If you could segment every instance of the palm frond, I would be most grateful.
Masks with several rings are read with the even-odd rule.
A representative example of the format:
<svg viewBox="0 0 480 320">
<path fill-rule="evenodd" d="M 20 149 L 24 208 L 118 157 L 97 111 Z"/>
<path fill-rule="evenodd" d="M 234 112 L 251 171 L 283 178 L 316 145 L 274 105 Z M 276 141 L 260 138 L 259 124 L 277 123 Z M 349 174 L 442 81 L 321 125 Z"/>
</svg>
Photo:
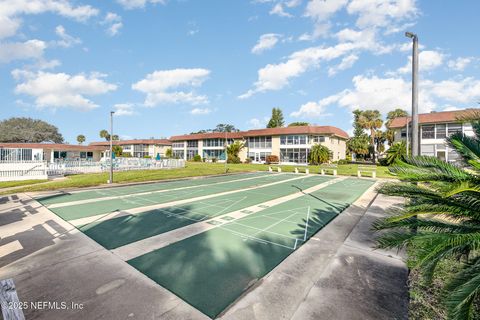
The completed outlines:
<svg viewBox="0 0 480 320">
<path fill-rule="evenodd" d="M 464 162 L 470 165 L 476 169 L 480 171 L 480 141 L 474 137 L 470 137 L 465 135 L 461 133 L 457 133 L 447 138 L 448 144 L 463 158 Z"/>
<path fill-rule="evenodd" d="M 480 258 L 478 257 L 469 263 L 465 263 L 463 270 L 457 273 L 453 280 L 445 287 L 445 300 L 449 318 L 457 320 L 464 319 L 473 319 L 473 302 L 480 292 Z"/>
</svg>

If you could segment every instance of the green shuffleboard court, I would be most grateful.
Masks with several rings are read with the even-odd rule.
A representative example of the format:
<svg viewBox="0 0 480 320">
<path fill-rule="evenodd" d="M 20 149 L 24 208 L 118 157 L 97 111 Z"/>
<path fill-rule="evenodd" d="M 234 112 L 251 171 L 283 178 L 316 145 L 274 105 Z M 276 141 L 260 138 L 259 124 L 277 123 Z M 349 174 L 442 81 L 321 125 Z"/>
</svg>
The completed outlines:
<svg viewBox="0 0 480 320">
<path fill-rule="evenodd" d="M 370 187 L 375 181 L 350 178 L 333 184 L 314 192 L 268 208 L 240 219 L 227 221 L 218 218 L 215 228 L 143 255 L 127 262 L 162 286 L 168 289 L 210 317 L 214 318 L 239 297 L 250 287 L 275 267 L 319 230 L 344 210 Z"/>
<path fill-rule="evenodd" d="M 203 185 L 195 186 L 191 188 L 174 190 L 169 191 L 164 189 L 147 194 L 138 195 L 136 194 L 118 196 L 118 198 L 105 200 L 101 198 L 95 198 L 97 201 L 80 204 L 73 204 L 65 203 L 61 206 L 49 207 L 50 210 L 66 220 L 73 220 L 87 217 L 100 215 L 118 211 L 170 202 L 175 201 L 210 195 L 214 195 L 221 192 L 232 191 L 287 180 L 296 177 L 292 174 L 267 174 L 254 177 L 251 179 L 241 179 L 226 181 L 217 184 L 211 183 Z"/>
<path fill-rule="evenodd" d="M 86 225 L 79 229 L 109 250 L 137 241 L 188 225 L 251 206 L 304 190 L 330 180 L 330 177 L 316 176 L 310 176 L 252 190 L 247 190 L 200 201 L 196 201 L 186 204 L 153 210 L 135 215 L 128 215 Z M 292 174 L 287 177 L 292 178 Z"/>
<path fill-rule="evenodd" d="M 215 183 L 224 183 L 251 178 L 268 176 L 269 173 L 263 172 L 256 173 L 234 174 L 228 175 L 198 178 L 196 179 L 188 179 L 173 181 L 163 181 L 152 183 L 118 187 L 97 189 L 72 193 L 64 193 L 40 197 L 35 199 L 44 205 L 50 205 L 90 199 L 117 196 L 123 196 L 137 193 L 150 192 L 180 188 L 207 185 Z"/>
</svg>

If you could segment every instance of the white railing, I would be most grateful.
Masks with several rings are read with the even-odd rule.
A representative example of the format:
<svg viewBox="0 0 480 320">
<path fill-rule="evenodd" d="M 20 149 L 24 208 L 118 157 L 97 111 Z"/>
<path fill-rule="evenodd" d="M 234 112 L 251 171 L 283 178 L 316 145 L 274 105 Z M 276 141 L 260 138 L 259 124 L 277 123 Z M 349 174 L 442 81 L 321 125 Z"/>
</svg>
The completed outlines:
<svg viewBox="0 0 480 320">
<path fill-rule="evenodd" d="M 50 176 L 62 176 L 68 174 L 97 173 L 106 172 L 110 170 L 110 160 L 103 161 L 67 160 L 62 160 L 49 163 L 41 161 L 19 162 L 0 162 L 0 181 L 26 180 L 31 179 L 46 179 Z M 185 167 L 185 161 L 181 159 L 168 159 L 158 160 L 139 158 L 117 158 L 113 160 L 113 167 L 114 171 L 145 170 L 166 169 L 181 168 Z"/>
</svg>

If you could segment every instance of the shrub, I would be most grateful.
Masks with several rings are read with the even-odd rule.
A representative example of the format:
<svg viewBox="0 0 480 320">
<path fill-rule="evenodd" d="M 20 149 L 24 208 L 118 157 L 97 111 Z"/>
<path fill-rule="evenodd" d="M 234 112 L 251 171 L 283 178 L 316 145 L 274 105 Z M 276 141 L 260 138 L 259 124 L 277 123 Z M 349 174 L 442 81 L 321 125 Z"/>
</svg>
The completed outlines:
<svg viewBox="0 0 480 320">
<path fill-rule="evenodd" d="M 131 153 L 129 152 L 123 152 L 122 155 L 122 157 L 126 157 L 127 158 L 132 157 Z"/>
<path fill-rule="evenodd" d="M 387 158 L 382 158 L 378 159 L 379 161 L 379 165 L 382 166 L 387 166 L 389 165 L 388 160 Z"/>
<path fill-rule="evenodd" d="M 215 157 L 210 160 L 214 163 L 218 162 L 217 161 L 217 157 L 216 159 Z"/>
<path fill-rule="evenodd" d="M 390 165 L 394 163 L 398 160 L 402 160 L 406 155 L 406 142 L 404 141 L 394 143 L 387 151 L 386 154 L 386 165 Z"/>
<path fill-rule="evenodd" d="M 151 156 L 150 155 L 146 155 L 142 158 L 151 159 Z"/>
<path fill-rule="evenodd" d="M 266 157 L 266 164 L 277 163 L 279 163 L 279 157 L 276 155 L 269 155 L 267 156 Z"/>
<path fill-rule="evenodd" d="M 247 158 L 244 162 L 244 163 L 248 164 L 252 163 L 252 159 L 251 158 Z"/>
<path fill-rule="evenodd" d="M 228 155 L 227 162 L 228 163 L 238 164 L 242 162 L 241 161 L 239 157 L 238 156 L 230 155 L 232 154 Z"/>
<path fill-rule="evenodd" d="M 340 165 L 344 165 L 349 163 L 350 162 L 346 159 L 340 159 L 339 161 L 338 159 L 338 164 Z"/>
<path fill-rule="evenodd" d="M 328 162 L 331 158 L 332 153 L 331 152 L 328 148 L 322 145 L 316 144 L 310 149 L 309 160 L 310 164 L 316 165 Z"/>
<path fill-rule="evenodd" d="M 201 162 L 202 160 L 201 156 L 197 154 L 193 157 L 193 161 L 196 162 Z"/>
</svg>

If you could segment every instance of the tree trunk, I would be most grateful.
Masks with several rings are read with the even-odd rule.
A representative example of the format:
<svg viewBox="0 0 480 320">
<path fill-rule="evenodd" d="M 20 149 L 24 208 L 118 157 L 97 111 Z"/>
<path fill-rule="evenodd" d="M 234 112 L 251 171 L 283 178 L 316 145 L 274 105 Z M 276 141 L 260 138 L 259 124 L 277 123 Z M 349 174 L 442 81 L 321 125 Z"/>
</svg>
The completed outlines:
<svg viewBox="0 0 480 320">
<path fill-rule="evenodd" d="M 372 158 L 374 165 L 376 162 L 376 152 L 375 135 L 375 131 L 372 127 L 371 132 L 371 143 L 373 147 L 373 151 Z"/>
</svg>

